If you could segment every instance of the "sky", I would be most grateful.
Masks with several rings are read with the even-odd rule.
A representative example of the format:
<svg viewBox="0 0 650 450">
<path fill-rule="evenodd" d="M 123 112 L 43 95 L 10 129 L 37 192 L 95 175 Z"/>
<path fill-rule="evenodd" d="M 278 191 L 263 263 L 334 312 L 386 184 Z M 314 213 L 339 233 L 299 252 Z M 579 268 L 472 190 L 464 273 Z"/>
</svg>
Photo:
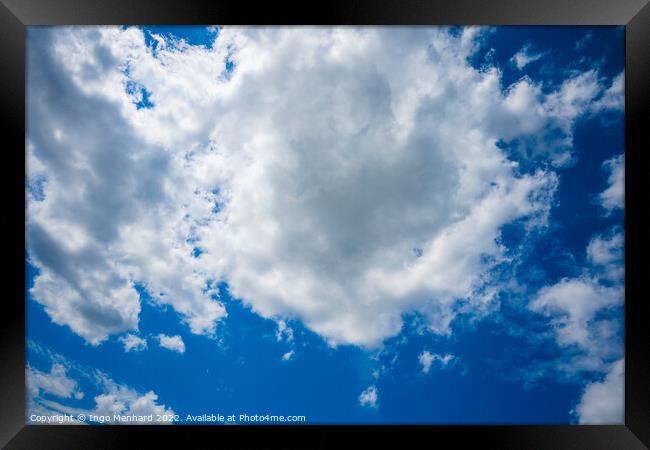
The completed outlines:
<svg viewBox="0 0 650 450">
<path fill-rule="evenodd" d="M 383 423 L 462 424 L 621 424 L 624 419 L 624 27 L 277 27 L 157 26 L 153 27 L 28 27 L 27 83 L 26 270 L 27 423 L 155 423 L 208 425 L 294 422 L 332 424 Z"/>
</svg>

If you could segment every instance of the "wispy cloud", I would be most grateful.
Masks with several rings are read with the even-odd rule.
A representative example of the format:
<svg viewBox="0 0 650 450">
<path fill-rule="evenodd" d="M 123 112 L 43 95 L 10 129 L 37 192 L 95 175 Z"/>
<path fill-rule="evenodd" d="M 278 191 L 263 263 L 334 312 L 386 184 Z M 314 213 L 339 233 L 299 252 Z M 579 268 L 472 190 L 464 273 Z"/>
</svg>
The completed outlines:
<svg viewBox="0 0 650 450">
<path fill-rule="evenodd" d="M 419 355 L 418 360 L 422 368 L 422 372 L 425 374 L 429 373 L 433 363 L 438 363 L 442 367 L 446 367 L 457 360 L 456 356 L 452 354 L 443 354 L 432 353 L 426 350 Z"/>
<path fill-rule="evenodd" d="M 168 423 L 170 419 L 166 419 L 161 422 L 157 421 L 157 415 L 170 418 L 174 411 L 159 402 L 158 396 L 153 390 L 143 394 L 123 384 L 117 383 L 106 373 L 80 365 L 31 341 L 30 348 L 41 353 L 52 365 L 49 372 L 40 371 L 30 366 L 26 367 L 26 376 L 28 396 L 27 400 L 26 421 L 34 423 L 43 423 L 51 416 L 51 424 L 140 423 L 148 421 L 147 416 L 152 415 L 150 421 L 162 424 Z M 82 382 L 89 390 L 97 392 L 93 399 L 96 405 L 91 409 L 80 406 L 80 402 L 85 396 L 81 386 Z M 115 416 L 137 416 L 145 419 L 135 422 L 131 421 L 121 422 Z M 72 415 L 72 419 L 64 422 L 57 420 L 64 414 Z"/>
<path fill-rule="evenodd" d="M 540 59 L 545 56 L 545 52 L 534 52 L 532 49 L 530 44 L 528 44 L 523 47 L 511 58 L 511 62 L 520 70 L 524 68 L 529 64 Z"/>
<path fill-rule="evenodd" d="M 359 402 L 361 406 L 366 406 L 372 408 L 378 408 L 378 389 L 374 386 L 370 386 L 362 392 L 359 397 Z"/>
<path fill-rule="evenodd" d="M 288 343 L 292 342 L 294 337 L 293 333 L 293 329 L 289 326 L 288 326 L 284 320 L 279 320 L 277 323 L 277 329 L 275 335 L 278 342 L 284 341 Z"/>
</svg>

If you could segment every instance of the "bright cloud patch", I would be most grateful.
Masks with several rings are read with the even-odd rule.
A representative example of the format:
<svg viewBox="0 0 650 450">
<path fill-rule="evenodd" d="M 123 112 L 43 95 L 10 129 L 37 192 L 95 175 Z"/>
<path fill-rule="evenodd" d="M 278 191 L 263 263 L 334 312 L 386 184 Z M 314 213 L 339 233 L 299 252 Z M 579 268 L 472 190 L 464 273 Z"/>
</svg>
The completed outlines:
<svg viewBox="0 0 650 450">
<path fill-rule="evenodd" d="M 624 268 L 624 236 L 622 232 L 614 228 L 609 234 L 594 236 L 589 243 L 587 249 L 587 255 L 588 259 L 591 263 L 599 276 L 606 280 L 622 283 L 624 278 L 625 269 Z"/>
<path fill-rule="evenodd" d="M 138 336 L 132 334 L 128 334 L 120 338 L 120 341 L 123 343 L 125 352 L 136 351 L 141 351 L 147 348 L 147 340 Z"/>
<path fill-rule="evenodd" d="M 532 310 L 541 312 L 547 315 L 555 315 L 554 328 L 557 341 L 562 346 L 576 345 L 582 348 L 589 349 L 599 344 L 599 334 L 611 332 L 609 325 L 614 326 L 617 320 L 610 324 L 606 321 L 602 322 L 593 320 L 597 312 L 604 309 L 620 305 L 623 301 L 623 289 L 600 286 L 590 279 L 582 279 L 566 279 L 552 286 L 543 289 L 531 305 Z"/>
<path fill-rule="evenodd" d="M 116 384 L 110 380 L 104 380 L 105 393 L 95 397 L 96 406 L 94 410 L 98 415 L 107 416 L 111 418 L 109 422 L 116 423 L 115 415 L 134 416 L 146 417 L 152 416 L 151 422 L 156 422 L 158 416 L 167 417 L 171 417 L 174 413 L 174 411 L 158 403 L 158 397 L 155 392 L 149 391 L 144 394 L 140 394 L 133 390 L 125 386 L 121 386 Z M 171 419 L 166 419 L 161 422 L 166 422 Z"/>
<path fill-rule="evenodd" d="M 64 414 L 71 414 L 76 417 L 82 414 L 87 418 L 82 422 L 77 421 L 77 423 L 87 423 L 96 424 L 101 423 L 124 424 L 139 424 L 143 423 L 162 424 L 169 423 L 171 419 L 165 419 L 173 416 L 174 411 L 158 403 L 158 397 L 152 390 L 142 395 L 126 386 L 115 384 L 112 380 L 106 379 L 103 386 L 105 392 L 94 397 L 95 408 L 89 409 L 68 406 L 53 400 L 38 398 L 31 399 L 28 417 L 33 414 L 41 416 L 54 416 Z M 129 418 L 135 416 L 142 418 L 137 421 Z M 162 420 L 157 420 L 159 415 Z M 93 420 L 94 416 L 98 418 Z"/>
<path fill-rule="evenodd" d="M 290 350 L 282 355 L 282 360 L 285 361 L 289 361 L 295 355 L 295 351 L 294 350 Z"/>
<path fill-rule="evenodd" d="M 359 402 L 361 406 L 366 406 L 372 408 L 378 408 L 378 389 L 374 386 L 370 386 L 361 393 L 359 397 Z"/>
<path fill-rule="evenodd" d="M 543 95 L 541 86 L 535 85 L 526 75 L 508 88 L 508 94 L 504 101 L 508 114 L 502 117 L 498 112 L 493 118 L 499 128 L 498 132 L 509 147 L 517 151 L 523 156 L 533 159 L 548 158 L 555 167 L 568 167 L 576 160 L 573 151 L 573 127 L 577 119 L 586 115 L 591 115 L 608 110 L 620 110 L 623 105 L 623 93 L 621 89 L 622 75 L 615 78 L 608 88 L 602 85 L 597 70 L 589 70 L 564 80 L 556 91 Z"/>
<path fill-rule="evenodd" d="M 169 336 L 162 334 L 158 335 L 158 339 L 160 347 L 177 352 L 183 354 L 185 351 L 185 346 L 184 342 L 181 337 L 177 335 L 175 336 Z"/>
<path fill-rule="evenodd" d="M 425 374 L 429 373 L 433 363 L 436 362 L 442 367 L 448 366 L 451 362 L 455 360 L 455 356 L 451 354 L 447 354 L 443 355 L 429 352 L 425 350 L 419 355 L 418 360 L 422 367 L 422 372 Z"/>
<path fill-rule="evenodd" d="M 620 424 L 624 422 L 624 360 L 622 359 L 612 364 L 610 371 L 607 374 L 603 381 L 591 383 L 586 386 L 580 402 L 576 408 L 575 411 L 581 424 Z"/>
<path fill-rule="evenodd" d="M 542 53 L 537 53 L 531 50 L 530 45 L 526 45 L 511 58 L 512 63 L 520 70 L 529 64 L 543 57 L 545 55 Z"/>
<path fill-rule="evenodd" d="M 481 29 L 467 28 L 457 35 L 444 28 L 383 29 L 379 28 L 226 28 L 211 46 L 194 46 L 156 36 L 155 51 L 147 46 L 142 32 L 135 28 L 32 29 L 29 35 L 28 111 L 30 180 L 41 180 L 39 200 L 30 204 L 28 226 L 29 255 L 40 272 L 31 293 L 55 322 L 66 326 L 95 345 L 112 335 L 139 329 L 140 298 L 135 286 L 142 285 L 157 305 L 170 305 L 194 333 L 213 336 L 226 311 L 218 299 L 218 281 L 226 282 L 232 294 L 265 318 L 299 320 L 330 343 L 375 347 L 400 332 L 404 312 L 417 312 L 428 318 L 430 331 L 447 335 L 459 305 L 479 316 L 494 298 L 485 294 L 491 267 L 504 260 L 505 248 L 498 243 L 501 227 L 518 219 L 543 226 L 557 185 L 557 176 L 550 169 L 526 173 L 507 157 L 500 143 L 561 165 L 571 159 L 572 125 L 582 115 L 593 111 L 613 86 L 604 86 L 595 70 L 569 77 L 554 91 L 542 93 L 541 87 L 526 77 L 502 92 L 498 69 L 477 70 L 468 63 L 481 38 Z M 148 107 L 136 108 L 131 85 L 147 93 Z M 287 330 L 278 330 L 289 341 Z"/>
<path fill-rule="evenodd" d="M 277 325 L 277 329 L 275 335 L 278 342 L 284 341 L 288 343 L 293 342 L 293 329 L 289 326 L 288 326 L 284 320 L 279 320 Z"/>
<path fill-rule="evenodd" d="M 616 209 L 620 209 L 624 208 L 625 187 L 625 160 L 624 155 L 620 155 L 604 162 L 603 166 L 609 173 L 607 189 L 600 194 L 599 197 L 601 204 L 609 213 Z"/>
<path fill-rule="evenodd" d="M 623 379 L 624 367 L 622 362 L 623 350 L 622 330 L 623 325 L 622 308 L 624 301 L 624 273 L 623 256 L 624 236 L 614 228 L 609 234 L 593 236 L 587 248 L 587 260 L 590 264 L 581 278 L 566 278 L 555 284 L 542 288 L 529 305 L 530 309 L 549 318 L 552 332 L 557 345 L 565 351 L 554 363 L 554 369 L 564 375 L 576 377 L 594 373 L 606 376 L 605 381 L 588 384 L 581 401 L 576 410 L 580 423 L 622 423 Z"/>
<path fill-rule="evenodd" d="M 28 30 L 26 224 L 31 335 L 57 346 L 71 341 L 70 351 L 109 372 L 134 378 L 128 385 L 64 359 L 32 349 L 27 371 L 29 411 L 45 414 L 126 414 L 173 413 L 156 392 L 188 414 L 247 399 L 252 409 L 287 400 L 300 413 L 317 405 L 309 420 L 353 420 L 400 421 L 403 414 L 439 423 L 452 400 L 471 422 L 485 421 L 492 404 L 470 394 L 464 383 L 485 383 L 500 376 L 526 380 L 524 387 L 510 382 L 507 395 L 526 397 L 545 406 L 525 416 L 531 420 L 576 420 L 582 423 L 621 423 L 623 390 L 624 202 L 623 106 L 622 29 L 573 30 L 560 36 L 550 29 L 410 27 L 126 27 L 35 27 Z M 164 377 L 141 378 L 142 366 L 159 373 L 173 359 L 178 380 L 214 387 L 177 405 Z M 524 421 L 505 402 L 492 412 Z M 82 338 L 66 341 L 50 334 L 71 331 Z M 602 164 L 604 176 L 584 176 L 596 163 Z M 247 373 L 263 373 L 265 380 L 251 386 Z M 280 375 L 290 388 L 291 398 L 273 381 Z M 535 389 L 548 376 L 550 390 Z M 359 401 L 351 416 L 344 406 Z M 574 236 L 585 239 L 576 252 Z M 152 343 L 164 351 L 144 351 Z M 607 38 L 621 47 L 601 45 Z M 558 381 L 571 390 L 553 388 Z"/>
</svg>

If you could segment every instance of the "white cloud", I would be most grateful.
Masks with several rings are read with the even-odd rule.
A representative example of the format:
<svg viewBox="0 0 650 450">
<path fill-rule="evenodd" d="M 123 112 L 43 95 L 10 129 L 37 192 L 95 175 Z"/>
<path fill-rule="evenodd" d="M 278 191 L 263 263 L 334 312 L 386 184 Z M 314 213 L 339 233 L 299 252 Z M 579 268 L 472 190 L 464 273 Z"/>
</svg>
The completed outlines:
<svg viewBox="0 0 650 450">
<path fill-rule="evenodd" d="M 294 350 L 290 350 L 282 355 L 282 360 L 285 361 L 289 361 L 294 356 L 295 352 Z"/>
<path fill-rule="evenodd" d="M 563 279 L 559 283 L 543 288 L 529 306 L 532 310 L 553 318 L 552 323 L 557 343 L 561 346 L 566 347 L 574 345 L 592 354 L 597 354 L 607 350 L 603 346 L 613 334 L 619 321 L 612 319 L 597 319 L 596 314 L 602 311 L 622 305 L 624 296 L 622 287 L 616 286 L 610 287 L 602 286 L 592 279 L 584 277 L 575 279 Z"/>
<path fill-rule="evenodd" d="M 181 336 L 178 335 L 174 336 L 169 336 L 162 334 L 157 335 L 161 347 L 183 354 L 185 351 L 185 345 L 183 341 Z"/>
<path fill-rule="evenodd" d="M 618 282 L 622 282 L 624 277 L 625 270 L 624 263 L 624 234 L 615 228 L 609 233 L 605 235 L 599 235 L 592 237 L 587 248 L 587 256 L 590 263 L 594 266 L 599 276 L 607 280 Z"/>
<path fill-rule="evenodd" d="M 603 381 L 591 383 L 586 386 L 580 401 L 575 410 L 580 424 L 620 424 L 624 423 L 624 404 L 625 400 L 624 389 L 624 358 L 611 364 L 610 370 L 605 377 Z"/>
<path fill-rule="evenodd" d="M 123 343 L 125 352 L 136 351 L 141 351 L 147 348 L 147 342 L 146 338 L 142 338 L 136 335 L 129 333 L 119 339 Z"/>
<path fill-rule="evenodd" d="M 293 342 L 293 329 L 289 326 L 288 326 L 284 320 L 279 320 L 277 323 L 277 329 L 275 335 L 278 342 L 284 341 L 288 343 Z"/>
<path fill-rule="evenodd" d="M 104 388 L 104 393 L 95 397 L 96 406 L 94 412 L 100 415 L 127 415 L 147 416 L 153 414 L 154 422 L 159 414 L 169 416 L 174 414 L 174 411 L 164 405 L 158 403 L 158 395 L 153 391 L 149 391 L 144 394 L 141 394 L 123 385 L 120 385 L 107 378 L 102 381 Z"/>
<path fill-rule="evenodd" d="M 359 397 L 359 402 L 361 406 L 365 406 L 373 408 L 377 408 L 378 406 L 377 401 L 378 403 L 378 389 L 374 386 L 370 386 L 361 393 Z"/>
<path fill-rule="evenodd" d="M 605 110 L 609 109 L 614 110 L 623 110 L 625 97 L 624 94 L 624 88 L 625 84 L 624 79 L 624 72 L 622 72 L 615 77 L 614 77 L 610 86 L 604 93 L 601 98 L 594 102 L 592 109 L 597 110 Z"/>
<path fill-rule="evenodd" d="M 623 251 L 624 237 L 618 228 L 613 228 L 608 234 L 592 236 L 586 251 L 589 264 L 583 271 L 583 276 L 576 278 L 566 278 L 555 284 L 542 288 L 528 306 L 531 310 L 548 317 L 554 339 L 563 352 L 561 356 L 547 363 L 556 373 L 571 380 L 580 382 L 585 374 L 595 375 L 606 374 L 605 381 L 586 385 L 583 397 L 574 411 L 579 417 L 581 423 L 612 423 L 622 421 L 622 396 L 623 337 L 624 271 Z M 621 359 L 614 365 L 610 361 Z"/>
<path fill-rule="evenodd" d="M 64 398 L 73 398 L 80 399 L 84 396 L 83 392 L 79 389 L 76 381 L 66 375 L 67 370 L 65 366 L 59 363 L 53 363 L 50 373 L 43 372 L 28 366 L 26 370 L 26 381 L 29 394 L 33 396 L 37 396 L 44 393 Z"/>
<path fill-rule="evenodd" d="M 606 110 L 615 109 L 622 109 L 622 94 L 618 88 L 622 74 L 615 78 L 609 88 L 605 87 L 596 70 L 591 70 L 573 75 L 561 83 L 558 89 L 546 95 L 542 94 L 541 86 L 534 83 L 526 76 L 508 88 L 508 94 L 505 100 L 506 112 L 497 112 L 491 119 L 501 134 L 501 137 L 522 155 L 534 158 L 548 158 L 556 168 L 569 165 L 576 159 L 573 153 L 573 127 L 577 119 L 586 115 L 594 115 Z"/>
<path fill-rule="evenodd" d="M 624 238 L 622 233 L 615 233 L 610 236 L 594 236 L 589 243 L 587 249 L 588 258 L 591 263 L 599 265 L 606 265 L 615 262 L 619 262 L 620 263 L 623 258 L 624 244 Z"/>
<path fill-rule="evenodd" d="M 447 367 L 451 362 L 456 360 L 455 355 L 451 354 L 446 354 L 444 355 L 430 352 L 425 350 L 419 355 L 418 360 L 422 367 L 422 372 L 425 374 L 429 373 L 432 365 L 435 362 L 439 363 L 441 367 Z"/>
<path fill-rule="evenodd" d="M 434 356 L 430 353 L 427 351 L 425 351 L 419 355 L 418 359 L 420 363 L 422 366 L 422 372 L 427 373 L 429 372 L 431 366 L 434 359 Z"/>
<path fill-rule="evenodd" d="M 608 160 L 603 163 L 603 167 L 609 172 L 608 183 L 608 188 L 599 195 L 599 198 L 602 206 L 610 213 L 614 210 L 624 208 L 625 186 L 625 160 L 624 153 L 620 155 Z"/>
<path fill-rule="evenodd" d="M 147 140 L 139 135 L 137 120 L 125 114 L 125 108 L 133 106 L 124 89 L 126 56 L 139 50 L 126 48 L 130 39 L 144 37 L 136 30 L 120 32 L 118 28 L 109 27 L 101 30 L 62 28 L 29 30 L 28 119 L 30 125 L 28 167 L 41 167 L 46 183 L 43 201 L 29 204 L 27 241 L 31 258 L 40 271 L 31 293 L 56 323 L 67 326 L 93 344 L 99 344 L 110 335 L 137 328 L 140 305 L 134 282 L 143 282 L 157 302 L 174 306 L 195 333 L 214 334 L 215 322 L 226 314 L 223 306 L 210 298 L 210 291 L 205 289 L 206 278 L 191 255 L 192 247 L 187 241 L 195 222 L 201 220 L 201 206 L 209 212 L 208 201 L 182 196 L 184 183 L 179 170 L 170 170 L 181 160 L 181 155 L 170 151 L 154 140 Z M 192 219 L 184 218 L 191 209 Z M 144 42 L 139 51 L 144 52 Z"/>
<path fill-rule="evenodd" d="M 45 373 L 28 366 L 25 371 L 28 390 L 26 417 L 29 423 L 31 414 L 53 417 L 54 419 L 63 414 L 71 414 L 75 417 L 82 413 L 89 419 L 91 414 L 96 415 L 109 416 L 108 423 L 117 423 L 113 414 L 146 416 L 153 414 L 153 422 L 158 414 L 174 415 L 174 411 L 160 403 L 156 392 L 150 391 L 143 394 L 123 384 L 117 383 L 106 374 L 97 370 L 93 370 L 77 364 L 36 344 L 29 342 L 30 348 L 53 362 L 51 373 Z M 98 392 L 93 398 L 95 405 L 92 409 L 79 407 L 78 401 L 85 397 L 79 386 L 82 380 Z M 60 398 L 55 401 L 43 394 L 53 395 Z M 75 420 L 71 423 L 78 424 L 88 423 Z M 61 422 L 53 421 L 56 425 Z M 68 424 L 72 422 L 62 422 Z"/>
<path fill-rule="evenodd" d="M 543 52 L 537 53 L 533 52 L 530 45 L 525 45 L 511 58 L 511 62 L 520 70 L 532 62 L 536 61 L 544 56 Z"/>
<path fill-rule="evenodd" d="M 108 378 L 103 386 L 104 392 L 94 397 L 95 406 L 92 410 L 62 404 L 58 402 L 40 398 L 33 398 L 28 413 L 28 417 L 32 414 L 48 415 L 69 414 L 76 416 L 83 413 L 86 417 L 83 423 L 141 424 L 146 423 L 165 424 L 170 423 L 175 412 L 164 405 L 158 403 L 158 396 L 152 390 L 142 394 L 126 386 L 117 384 Z M 133 416 L 138 416 L 143 420 L 128 420 Z M 98 422 L 92 419 L 91 415 L 101 417 Z M 125 420 L 118 420 L 115 416 L 126 416 Z M 161 420 L 157 420 L 159 415 L 161 416 Z"/>
<path fill-rule="evenodd" d="M 456 37 L 443 28 L 223 28 L 212 49 L 160 40 L 155 53 L 146 47 L 140 29 L 86 28 L 30 29 L 28 50 L 28 168 L 44 179 L 42 199 L 30 201 L 28 235 L 29 254 L 40 271 L 31 293 L 56 323 L 65 325 L 95 345 L 111 335 L 138 329 L 140 302 L 133 283 L 142 283 L 155 303 L 173 306 L 193 333 L 213 336 L 226 311 L 214 298 L 217 281 L 227 281 L 232 294 L 265 318 L 297 319 L 331 343 L 375 347 L 401 330 L 403 312 L 417 311 L 428 317 L 430 330 L 448 335 L 458 302 L 481 315 L 492 298 L 476 294 L 489 283 L 488 270 L 503 257 L 505 249 L 496 243 L 501 225 L 523 218 L 543 225 L 558 180 L 552 171 L 523 175 L 496 144 L 502 139 L 563 164 L 571 156 L 572 124 L 605 90 L 594 71 L 574 76 L 548 95 L 529 79 L 523 79 L 503 93 L 497 69 L 475 70 L 466 60 L 477 47 L 481 29 L 469 28 Z M 148 89 L 154 108 L 136 109 L 125 87 L 128 80 Z M 225 59 L 235 62 L 234 73 L 225 74 Z"/>
</svg>

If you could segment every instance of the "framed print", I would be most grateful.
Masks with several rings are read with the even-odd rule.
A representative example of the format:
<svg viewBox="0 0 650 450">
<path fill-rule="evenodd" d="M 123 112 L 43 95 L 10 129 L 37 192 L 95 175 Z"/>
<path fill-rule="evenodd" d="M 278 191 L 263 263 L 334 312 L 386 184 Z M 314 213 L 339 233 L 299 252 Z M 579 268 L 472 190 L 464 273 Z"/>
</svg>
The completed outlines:
<svg viewBox="0 0 650 450">
<path fill-rule="evenodd" d="M 10 262 L 3 342 L 1 443 L 9 448 L 123 447 L 137 438 L 173 441 L 254 433 L 337 442 L 329 430 L 352 430 L 371 435 L 418 432 L 429 438 L 499 448 L 646 448 L 650 442 L 650 409 L 647 317 L 641 288 L 645 192 L 642 156 L 647 147 L 650 6 L 645 1 L 577 2 L 329 2 L 308 8 L 283 5 L 252 6 L 228 2 L 2 2 L 0 30 L 3 56 L 2 91 L 9 160 L 5 174 Z"/>
</svg>

